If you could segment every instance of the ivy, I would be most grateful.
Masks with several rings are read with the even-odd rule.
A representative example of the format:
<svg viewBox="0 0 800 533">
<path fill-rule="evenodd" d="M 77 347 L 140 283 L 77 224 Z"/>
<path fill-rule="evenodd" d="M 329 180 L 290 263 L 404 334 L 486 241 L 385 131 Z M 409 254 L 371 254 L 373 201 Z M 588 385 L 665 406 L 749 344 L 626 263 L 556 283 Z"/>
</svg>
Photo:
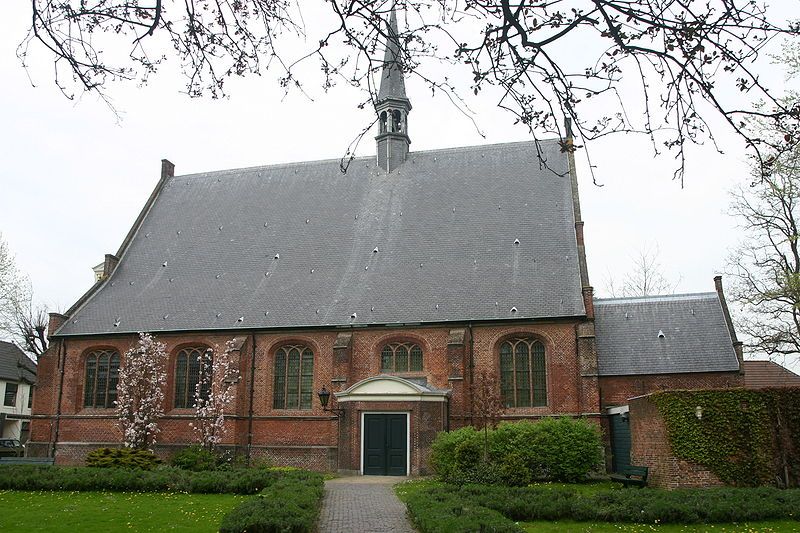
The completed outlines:
<svg viewBox="0 0 800 533">
<path fill-rule="evenodd" d="M 673 452 L 677 457 L 706 467 L 726 483 L 739 486 L 755 486 L 774 483 L 796 485 L 800 479 L 800 389 L 752 389 L 660 392 L 651 397 L 664 420 Z M 699 419 L 695 413 L 698 407 L 703 411 Z"/>
</svg>

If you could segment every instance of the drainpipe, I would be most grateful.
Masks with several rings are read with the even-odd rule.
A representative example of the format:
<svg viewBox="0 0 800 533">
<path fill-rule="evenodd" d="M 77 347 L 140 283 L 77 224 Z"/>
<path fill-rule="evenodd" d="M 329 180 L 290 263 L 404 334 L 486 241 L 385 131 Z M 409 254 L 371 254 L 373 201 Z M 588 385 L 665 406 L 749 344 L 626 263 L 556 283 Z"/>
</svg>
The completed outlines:
<svg viewBox="0 0 800 533">
<path fill-rule="evenodd" d="M 59 437 L 61 409 L 63 391 L 64 371 L 66 352 L 66 341 L 65 339 L 61 341 L 59 360 L 60 373 L 55 422 L 55 427 L 54 438 L 51 444 L 50 457 L 55 458 L 56 448 Z"/>
<path fill-rule="evenodd" d="M 248 427 L 246 463 L 249 468 L 251 461 L 251 455 L 253 434 L 254 398 L 254 380 L 255 368 L 256 346 L 256 340 L 254 332 L 251 336 L 251 362 L 250 375 L 249 392 Z"/>
<path fill-rule="evenodd" d="M 470 352 L 469 359 L 469 407 L 470 425 L 474 424 L 473 409 L 474 369 L 475 364 L 474 359 L 474 341 L 472 323 L 468 323 L 469 337 L 469 348 Z"/>
<path fill-rule="evenodd" d="M 445 412 L 445 424 L 444 431 L 449 432 L 450 430 L 450 399 L 449 396 L 446 400 L 444 408 Z"/>
</svg>

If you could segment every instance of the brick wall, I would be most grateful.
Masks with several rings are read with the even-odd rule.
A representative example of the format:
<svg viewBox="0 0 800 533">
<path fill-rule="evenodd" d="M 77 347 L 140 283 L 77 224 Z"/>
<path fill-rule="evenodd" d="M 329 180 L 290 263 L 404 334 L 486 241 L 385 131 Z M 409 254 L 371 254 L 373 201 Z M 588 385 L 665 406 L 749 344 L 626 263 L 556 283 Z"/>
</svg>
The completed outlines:
<svg viewBox="0 0 800 533">
<path fill-rule="evenodd" d="M 509 336 L 534 335 L 546 346 L 548 403 L 547 407 L 509 409 L 506 417 L 514 419 L 558 415 L 596 414 L 599 410 L 599 399 L 592 371 L 593 346 L 585 349 L 586 334 L 579 345 L 576 332 L 577 320 L 538 323 L 474 326 L 471 331 L 465 327 L 371 328 L 348 330 L 343 338 L 341 330 L 301 330 L 289 332 L 233 332 L 226 334 L 158 334 L 157 339 L 166 344 L 169 355 L 165 411 L 158 442 L 163 445 L 183 445 L 193 442 L 190 410 L 173 408 L 175 359 L 180 348 L 199 345 L 224 347 L 226 341 L 239 335 L 242 347 L 235 356 L 241 375 L 234 402 L 229 410 L 228 431 L 223 444 L 243 451 L 247 447 L 251 365 L 255 365 L 253 394 L 252 455 L 263 455 L 276 464 L 306 464 L 316 469 L 333 468 L 338 454 L 341 468 L 358 470 L 360 454 L 360 426 L 348 426 L 337 440 L 337 418 L 322 410 L 315 394 L 323 385 L 334 392 L 344 390 L 362 379 L 380 374 L 380 351 L 387 342 L 408 341 L 421 345 L 424 354 L 423 371 L 397 374 L 403 377 L 425 377 L 431 387 L 451 390 L 449 423 L 455 428 L 470 421 L 470 377 L 474 372 L 499 370 L 499 344 Z M 32 422 L 33 450 L 46 450 L 58 427 L 59 462 L 78 463 L 94 443 L 120 442 L 113 409 L 85 409 L 82 404 L 86 355 L 94 349 L 113 349 L 122 354 L 136 342 L 135 334 L 82 338 L 67 338 L 53 342 L 48 353 L 40 358 L 38 388 L 33 412 L 41 417 Z M 274 356 L 280 345 L 304 343 L 314 351 L 314 400 L 312 410 L 277 410 L 272 408 Z M 413 429 L 411 472 L 422 473 L 427 470 L 427 451 L 435 433 L 449 424 L 441 404 L 402 406 L 396 404 L 387 410 L 407 409 L 421 424 Z M 62 394 L 58 422 L 59 354 L 65 352 Z M 356 408 L 376 411 L 375 404 Z"/>
<path fill-rule="evenodd" d="M 647 395 L 630 401 L 629 421 L 631 429 L 632 444 L 631 451 L 631 464 L 649 467 L 648 482 L 650 486 L 672 489 L 679 488 L 723 486 L 722 482 L 714 473 L 703 467 L 675 457 L 670 445 L 665 424 L 655 405 Z"/>
<path fill-rule="evenodd" d="M 736 372 L 708 372 L 706 373 L 649 375 L 627 376 L 603 376 L 599 377 L 600 403 L 604 407 L 627 404 L 629 399 L 651 393 L 666 390 L 714 389 L 744 387 L 744 376 Z"/>
</svg>

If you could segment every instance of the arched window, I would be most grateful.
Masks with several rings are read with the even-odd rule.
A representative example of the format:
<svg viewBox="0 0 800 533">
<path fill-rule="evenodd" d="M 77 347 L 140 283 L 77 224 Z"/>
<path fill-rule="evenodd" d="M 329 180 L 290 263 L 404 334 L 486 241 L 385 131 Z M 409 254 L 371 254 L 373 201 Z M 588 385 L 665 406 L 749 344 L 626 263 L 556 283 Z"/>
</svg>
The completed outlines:
<svg viewBox="0 0 800 533">
<path fill-rule="evenodd" d="M 119 353 L 113 350 L 97 350 L 89 353 L 86 359 L 85 370 L 84 407 L 97 408 L 114 408 L 117 396 L 117 385 L 119 373 L 120 359 Z"/>
<path fill-rule="evenodd" d="M 311 409 L 313 394 L 313 351 L 308 347 L 301 345 L 286 345 L 278 349 L 275 354 L 273 404 L 273 409 Z"/>
<path fill-rule="evenodd" d="M 381 372 L 392 372 L 423 371 L 423 353 L 421 348 L 417 344 L 401 342 L 403 343 L 392 343 L 385 345 L 381 353 Z"/>
<path fill-rule="evenodd" d="M 504 341 L 500 347 L 501 393 L 503 404 L 507 407 L 538 407 L 547 405 L 547 394 L 545 348 L 541 342 L 531 337 L 522 337 Z"/>
<path fill-rule="evenodd" d="M 402 118 L 400 110 L 394 110 L 392 114 L 393 122 L 393 131 L 398 132 L 403 132 Z"/>
<path fill-rule="evenodd" d="M 380 128 L 380 133 L 386 133 L 387 131 L 387 115 L 386 111 L 383 111 L 380 115 L 380 123 L 379 130 Z"/>
<path fill-rule="evenodd" d="M 204 366 L 201 360 L 209 350 L 204 347 L 188 347 L 181 350 L 178 354 L 176 359 L 175 382 L 175 393 L 174 408 L 193 408 L 195 405 L 195 398 L 197 386 L 200 381 L 201 367 L 205 366 L 206 371 L 210 370 L 211 364 L 210 358 Z M 204 380 L 204 387 L 200 392 L 202 397 L 206 398 L 210 392 L 209 380 Z"/>
</svg>

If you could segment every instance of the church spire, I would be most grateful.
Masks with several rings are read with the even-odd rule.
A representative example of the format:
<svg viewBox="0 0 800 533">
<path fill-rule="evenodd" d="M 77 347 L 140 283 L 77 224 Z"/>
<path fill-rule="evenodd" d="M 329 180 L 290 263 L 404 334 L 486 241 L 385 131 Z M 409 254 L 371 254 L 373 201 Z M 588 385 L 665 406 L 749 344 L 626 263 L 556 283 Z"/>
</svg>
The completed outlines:
<svg viewBox="0 0 800 533">
<path fill-rule="evenodd" d="M 389 172 L 400 166 L 406 159 L 410 143 L 407 118 L 412 106 L 406 95 L 402 65 L 402 52 L 399 35 L 396 13 L 393 5 L 390 15 L 387 31 L 387 40 L 376 106 L 376 111 L 378 115 L 379 132 L 376 137 L 377 145 L 377 165 Z"/>
<path fill-rule="evenodd" d="M 394 7 L 391 10 L 387 33 L 388 38 L 385 51 L 384 60 L 378 97 L 378 102 L 391 98 L 398 100 L 407 100 L 403 75 L 400 65 L 402 61 L 398 27 L 396 13 Z"/>
</svg>

